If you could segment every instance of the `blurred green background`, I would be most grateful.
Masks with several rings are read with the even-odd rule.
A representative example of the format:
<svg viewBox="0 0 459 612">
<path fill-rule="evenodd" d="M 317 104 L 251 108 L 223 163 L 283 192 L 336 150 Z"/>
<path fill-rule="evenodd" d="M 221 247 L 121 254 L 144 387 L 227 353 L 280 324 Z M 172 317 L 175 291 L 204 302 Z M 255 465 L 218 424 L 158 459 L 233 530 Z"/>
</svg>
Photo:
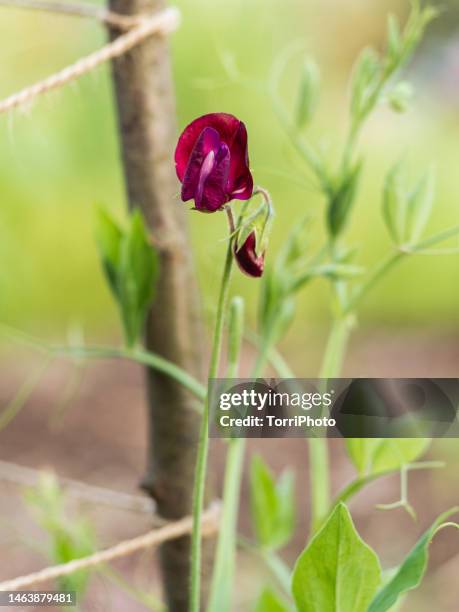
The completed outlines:
<svg viewBox="0 0 459 612">
<path fill-rule="evenodd" d="M 77 328 L 92 339 L 121 337 L 118 316 L 100 267 L 94 240 L 94 205 L 103 203 L 123 218 L 125 203 L 109 70 L 106 66 L 63 89 L 40 98 L 31 108 L 0 116 L 0 321 L 41 337 L 62 338 Z M 311 232 L 311 249 L 322 237 L 324 204 L 310 184 L 307 171 L 280 127 L 264 90 L 273 63 L 287 46 L 302 41 L 305 51 L 316 58 L 322 70 L 323 97 L 311 134 L 335 159 L 347 128 L 347 79 L 357 55 L 369 43 L 381 49 L 385 39 L 386 15 L 393 10 L 403 20 L 409 11 L 409 0 L 176 0 L 183 14 L 182 26 L 172 39 L 179 130 L 198 115 L 218 111 L 232 112 L 246 122 L 249 132 L 251 161 L 256 182 L 271 190 L 277 213 L 269 259 L 273 257 L 293 224 L 307 212 L 315 218 Z M 360 148 L 365 156 L 364 178 L 348 241 L 359 246 L 358 262 L 371 267 L 391 248 L 380 214 L 382 178 L 396 161 L 404 157 L 413 179 L 433 163 L 438 174 L 438 195 L 429 233 L 459 223 L 459 3 L 455 0 L 437 0 L 443 14 L 435 21 L 408 72 L 416 91 L 412 109 L 400 116 L 382 107 L 368 125 Z M 34 466 L 45 459 L 70 476 L 86 479 L 89 474 L 122 489 L 136 481 L 144 456 L 144 421 L 134 407 L 141 404 L 141 383 L 124 364 L 116 371 L 111 363 L 106 370 L 96 369 L 73 414 L 80 426 L 66 426 L 67 437 L 58 429 L 54 437 L 38 427 L 40 415 L 69 400 L 79 383 L 65 368 L 34 397 L 33 409 L 14 421 L 16 434 L 9 429 L 1 444 L 5 458 Z M 371 351 L 365 345 L 349 368 L 354 377 L 374 362 L 372 375 L 421 375 L 430 376 L 457 371 L 459 324 L 459 256 L 415 257 L 392 272 L 365 302 L 360 318 L 364 337 L 371 336 Z M 104 44 L 105 32 L 91 21 L 0 7 L 1 98 L 58 70 Z M 303 376 L 316 369 L 330 315 L 329 290 L 324 281 L 311 284 L 301 295 L 297 318 L 282 347 Z M 226 232 L 225 216 L 188 213 L 205 312 L 210 322 L 219 285 Z M 421 473 L 413 497 L 432 517 L 457 501 L 457 440 L 437 442 L 433 456 L 449 461 L 448 472 Z M 394 563 L 411 544 L 409 517 L 376 514 L 366 522 L 366 530 L 385 553 L 392 551 Z M 449 597 L 456 611 L 456 566 L 452 564 L 431 597 L 426 587 L 410 600 L 416 612 L 439 609 L 438 598 Z M 2 365 L 4 403 L 18 391 L 21 369 L 30 370 L 32 362 L 13 352 Z M 233 289 L 246 297 L 252 322 L 256 314 L 257 282 L 235 271 Z M 304 467 L 303 447 L 291 446 L 291 440 L 283 446 L 276 442 L 268 456 L 282 466 L 296 459 Z M 297 54 L 283 82 L 286 103 L 292 106 L 302 54 Z M 334 479 L 340 482 L 349 476 L 349 467 L 341 454 L 334 463 Z M 381 529 L 382 515 L 396 524 L 398 537 L 386 537 L 394 531 Z M 17 522 L 17 497 L 3 496 Z M 398 494 L 396 482 L 393 489 L 381 489 L 389 502 Z M 252 582 L 253 574 L 242 565 L 241 575 Z M 18 560 L 18 574 L 23 572 L 26 554 Z M 189 206 L 180 203 L 178 182 L 176 199 L 170 206 Z M 405 364 L 411 357 L 415 363 L 410 371 Z"/>
<path fill-rule="evenodd" d="M 39 99 L 31 108 L 0 116 L 0 321 L 43 336 L 65 334 L 70 327 L 81 326 L 90 334 L 103 336 L 118 333 L 117 315 L 100 270 L 93 237 L 93 208 L 101 202 L 123 215 L 124 196 L 108 67 L 104 67 L 73 84 Z M 306 169 L 285 138 L 263 89 L 275 58 L 290 43 L 302 40 L 306 52 L 316 58 L 322 70 L 323 89 L 320 109 L 311 133 L 334 157 L 346 131 L 348 74 L 360 49 L 367 44 L 384 45 L 386 15 L 391 9 L 404 19 L 410 4 L 404 0 L 178 0 L 184 23 L 172 39 L 179 129 L 198 115 L 219 110 L 233 113 L 245 121 L 249 131 L 251 160 L 256 181 L 272 191 L 277 213 L 271 258 L 294 222 L 308 211 L 314 216 L 312 245 L 321 233 L 324 205 L 310 184 Z M 368 125 L 362 145 L 366 160 L 364 181 L 350 233 L 352 242 L 360 246 L 359 262 L 370 266 L 383 257 L 390 245 L 380 215 L 382 179 L 391 165 L 403 156 L 414 177 L 434 162 L 438 176 L 438 197 L 430 232 L 459 223 L 459 176 L 457 170 L 459 134 L 459 8 L 455 0 L 441 0 L 442 14 L 432 27 L 408 73 L 417 90 L 412 108 L 403 116 L 382 108 Z M 1 98 L 41 78 L 102 45 L 105 35 L 94 22 L 0 7 L 0 47 L 2 58 Z M 362 323 L 371 326 L 387 325 L 456 328 L 459 322 L 459 255 L 438 258 L 418 257 L 402 265 L 371 295 L 362 312 Z M 226 228 L 222 215 L 203 215 L 189 213 L 200 283 L 208 316 L 213 311 Z M 316 283 L 303 293 L 297 321 L 286 342 L 293 342 L 307 329 L 322 327 L 330 316 L 326 283 Z M 256 306 L 256 282 L 235 274 L 235 289 L 248 297 L 253 318 Z M 301 57 L 298 53 L 284 81 L 286 103 L 293 99 Z M 228 69 L 242 73 L 242 80 L 228 78 Z M 177 184 L 177 199 L 170 206 L 180 206 Z"/>
</svg>

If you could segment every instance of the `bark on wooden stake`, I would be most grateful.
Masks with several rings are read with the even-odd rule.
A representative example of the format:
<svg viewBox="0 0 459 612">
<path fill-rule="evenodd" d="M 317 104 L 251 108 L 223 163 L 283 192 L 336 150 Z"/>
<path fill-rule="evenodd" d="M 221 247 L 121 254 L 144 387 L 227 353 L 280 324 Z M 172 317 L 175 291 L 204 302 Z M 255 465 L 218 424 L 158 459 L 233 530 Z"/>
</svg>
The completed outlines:
<svg viewBox="0 0 459 612">
<path fill-rule="evenodd" d="M 156 299 L 148 320 L 146 338 L 148 348 L 166 357 L 202 379 L 204 362 L 201 321 L 186 225 L 185 209 L 177 197 L 179 187 L 174 170 L 173 155 L 176 138 L 175 104 L 167 39 L 154 37 L 112 63 L 113 67 L 122 155 L 129 205 L 140 207 L 146 219 L 155 243 L 159 245 L 161 260 L 161 275 Z M 149 452 L 147 473 L 143 485 L 156 501 L 161 515 L 169 519 L 177 519 L 190 513 L 199 418 L 193 407 L 194 399 L 175 382 L 154 372 L 148 372 L 149 429 Z M 189 560 L 189 537 L 167 543 L 162 547 L 161 560 L 168 607 L 172 612 L 188 612 Z M 110 9 L 127 15 L 163 9 L 163 0 L 109 0 Z M 204 557 L 204 566 L 208 561 L 208 550 Z"/>
</svg>

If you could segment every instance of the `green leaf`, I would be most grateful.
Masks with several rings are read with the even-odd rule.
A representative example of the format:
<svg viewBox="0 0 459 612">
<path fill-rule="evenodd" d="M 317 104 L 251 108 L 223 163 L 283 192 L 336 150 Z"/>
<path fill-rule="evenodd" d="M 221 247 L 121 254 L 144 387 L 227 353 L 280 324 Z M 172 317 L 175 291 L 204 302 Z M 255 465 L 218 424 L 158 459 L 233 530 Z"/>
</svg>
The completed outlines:
<svg viewBox="0 0 459 612">
<path fill-rule="evenodd" d="M 367 612 L 367 608 L 381 582 L 381 571 L 378 559 L 374 552 L 358 535 L 346 505 L 339 503 L 327 521 L 300 556 L 294 568 L 292 587 L 293 595 L 299 612 Z"/>
<path fill-rule="evenodd" d="M 396 471 L 404 465 L 414 462 L 426 451 L 430 444 L 430 439 L 424 439 L 411 438 L 401 439 L 389 439 L 364 438 L 360 439 L 346 439 L 346 448 L 349 456 L 360 476 L 365 476 L 392 471 Z"/>
<path fill-rule="evenodd" d="M 132 346 L 139 339 L 148 309 L 154 296 L 154 290 L 159 270 L 158 255 L 149 242 L 148 236 L 142 216 L 138 210 L 132 212 L 127 230 L 122 230 L 106 211 L 99 209 L 96 218 L 96 239 L 103 267 L 110 287 L 120 309 L 127 345 Z"/>
<path fill-rule="evenodd" d="M 412 0 L 412 9 L 402 33 L 396 18 L 390 15 L 388 25 L 388 41 L 384 67 L 385 71 L 386 81 L 397 71 L 403 68 L 411 58 L 416 50 L 423 36 L 427 26 L 438 14 L 438 10 L 428 6 L 421 8 L 419 0 Z"/>
<path fill-rule="evenodd" d="M 390 14 L 388 18 L 387 37 L 387 58 L 390 63 L 396 63 L 401 54 L 402 46 L 402 39 L 401 35 L 400 26 L 397 18 L 394 14 Z"/>
<path fill-rule="evenodd" d="M 396 164 L 389 172 L 384 182 L 382 212 L 384 221 L 391 237 L 395 244 L 398 245 L 402 244 L 405 228 L 406 206 L 407 202 L 402 183 L 401 172 L 401 166 Z"/>
<path fill-rule="evenodd" d="M 268 588 L 263 591 L 258 600 L 254 608 L 254 612 L 289 612 L 291 609 L 274 591 Z"/>
<path fill-rule="evenodd" d="M 365 438 L 347 438 L 345 441 L 346 448 L 348 455 L 360 476 L 364 475 L 367 473 L 370 462 L 371 454 L 374 442 L 374 440 Z"/>
<path fill-rule="evenodd" d="M 431 541 L 435 534 L 438 530 L 450 516 L 458 512 L 459 508 L 455 508 L 442 514 L 422 536 L 400 566 L 394 575 L 384 587 L 380 590 L 372 601 L 367 612 L 385 612 L 391 609 L 401 595 L 419 586 L 426 571 L 428 560 L 428 548 Z"/>
<path fill-rule="evenodd" d="M 303 261 L 310 245 L 310 238 L 311 230 L 310 225 L 311 219 L 309 215 L 305 215 L 302 219 L 298 220 L 292 227 L 282 249 L 281 250 L 279 256 L 279 266 L 282 270 L 286 266 L 297 266 L 299 262 Z"/>
<path fill-rule="evenodd" d="M 432 167 L 420 180 L 410 196 L 407 205 L 407 216 L 406 229 L 407 233 L 406 237 L 408 242 L 412 244 L 416 243 L 419 239 L 424 231 L 431 215 L 434 201 L 435 191 L 435 174 Z"/>
<path fill-rule="evenodd" d="M 259 544 L 263 547 L 269 549 L 278 549 L 287 543 L 293 534 L 295 522 L 294 477 L 292 471 L 284 471 L 277 483 L 267 466 L 259 456 L 255 456 L 252 461 L 250 477 L 251 505 L 252 522 Z"/>
<path fill-rule="evenodd" d="M 353 73 L 351 85 L 351 113 L 355 123 L 359 123 L 368 113 L 371 109 L 372 105 L 372 100 L 381 78 L 381 72 L 382 68 L 380 58 L 373 48 L 365 48 L 362 52 L 356 63 Z"/>
<path fill-rule="evenodd" d="M 418 241 L 425 229 L 432 212 L 435 192 L 435 175 L 433 169 L 429 170 L 419 181 L 411 193 L 405 188 L 402 178 L 402 170 L 400 165 L 396 165 L 388 174 L 384 185 L 382 213 L 387 227 L 392 238 L 397 245 L 406 244 L 414 244 Z"/>
<path fill-rule="evenodd" d="M 115 297 L 118 297 L 118 288 L 117 273 L 119 266 L 122 236 L 122 232 L 119 226 L 105 210 L 101 208 L 97 208 L 96 213 L 96 230 L 95 228 L 96 241 L 105 273 L 110 287 Z"/>
<path fill-rule="evenodd" d="M 401 51 L 397 63 L 400 68 L 409 61 L 416 50 L 422 38 L 429 23 L 437 17 L 439 13 L 438 9 L 428 5 L 422 8 L 419 0 L 412 0 L 412 10 L 403 34 L 403 42 Z"/>
<path fill-rule="evenodd" d="M 302 128 L 310 122 L 318 106 L 320 85 L 320 73 L 317 65 L 312 59 L 306 59 L 303 64 L 300 83 L 299 87 L 295 117 L 295 122 L 297 127 Z"/>
<path fill-rule="evenodd" d="M 257 207 L 253 213 L 244 215 L 242 217 L 236 232 L 236 247 L 237 249 L 243 245 L 251 233 L 255 231 L 256 241 L 256 251 L 257 255 L 265 252 L 267 248 L 268 244 L 274 216 L 274 211 L 271 200 L 267 200 L 263 199 L 262 203 Z"/>
<path fill-rule="evenodd" d="M 329 232 L 332 237 L 337 237 L 343 230 L 348 220 L 350 212 L 355 201 L 362 165 L 361 160 L 351 168 L 331 195 L 328 205 L 327 214 L 327 223 Z"/>
<path fill-rule="evenodd" d="M 127 343 L 130 347 L 139 339 L 148 309 L 153 299 L 155 286 L 159 271 L 159 263 L 157 254 L 149 242 L 143 219 L 139 211 L 135 211 L 132 215 L 129 227 L 123 238 L 121 249 L 121 255 L 118 273 L 118 285 L 119 297 L 126 334 Z"/>
<path fill-rule="evenodd" d="M 260 334 L 264 339 L 268 338 L 271 344 L 277 343 L 287 330 L 294 316 L 295 304 L 293 293 L 305 285 L 311 279 L 310 275 L 304 278 L 305 272 L 309 264 L 306 255 L 309 244 L 308 240 L 309 230 L 308 224 L 311 219 L 307 215 L 294 225 L 278 254 L 273 266 L 268 267 L 262 279 L 259 309 L 259 324 Z"/>
<path fill-rule="evenodd" d="M 376 473 L 399 469 L 402 465 L 406 465 L 413 462 L 426 452 L 431 443 L 430 439 L 415 438 L 397 439 L 390 439 L 378 440 L 373 449 L 371 457 L 371 473 Z"/>
</svg>

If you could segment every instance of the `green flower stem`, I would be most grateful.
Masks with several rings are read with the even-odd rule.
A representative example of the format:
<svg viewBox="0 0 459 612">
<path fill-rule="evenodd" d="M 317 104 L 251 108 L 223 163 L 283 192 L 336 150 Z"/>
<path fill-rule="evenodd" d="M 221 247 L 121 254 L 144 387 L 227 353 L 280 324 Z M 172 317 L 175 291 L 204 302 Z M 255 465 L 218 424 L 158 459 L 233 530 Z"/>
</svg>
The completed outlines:
<svg viewBox="0 0 459 612">
<path fill-rule="evenodd" d="M 242 475 L 245 447 L 245 439 L 229 439 L 223 490 L 223 507 L 221 519 L 221 524 L 225 527 L 219 532 L 208 606 L 208 611 L 225 612 L 230 609 L 232 583 L 233 579 L 236 544 L 237 521 L 240 495 L 240 483 Z M 236 296 L 230 304 L 228 330 L 228 360 L 227 375 L 228 379 L 236 378 L 238 374 L 239 362 L 243 333 L 244 304 L 242 298 Z"/>
<path fill-rule="evenodd" d="M 408 246 L 407 251 L 407 255 L 411 251 L 415 253 L 429 248 L 456 236 L 459 234 L 459 226 L 453 226 L 419 242 L 410 249 Z"/>
<path fill-rule="evenodd" d="M 334 507 L 341 502 L 345 503 L 369 483 L 389 475 L 394 474 L 395 470 L 385 470 L 385 471 L 374 473 L 364 476 L 360 476 L 352 481 L 343 489 L 340 492 L 333 502 L 332 507 Z M 423 462 L 418 462 L 406 465 L 406 469 L 409 471 L 433 469 L 441 469 L 445 467 L 445 463 L 440 461 L 427 461 Z"/>
<path fill-rule="evenodd" d="M 345 309 L 346 314 L 354 311 L 361 301 L 372 288 L 380 281 L 382 277 L 394 267 L 402 258 L 408 254 L 408 252 L 402 251 L 397 251 L 392 253 L 384 260 L 380 263 L 369 277 L 357 290 L 350 299 Z"/>
<path fill-rule="evenodd" d="M 236 378 L 238 374 L 240 354 L 244 329 L 244 303 L 243 298 L 237 296 L 232 299 L 229 310 L 228 335 L 228 353 L 227 378 Z"/>
<path fill-rule="evenodd" d="M 223 496 L 223 508 L 221 518 L 221 527 L 218 540 L 208 608 L 208 612 L 226 612 L 231 609 L 231 596 L 235 562 L 237 523 L 240 495 L 240 486 L 242 477 L 246 443 L 245 439 L 229 439 L 224 481 Z"/>
<path fill-rule="evenodd" d="M 406 253 L 398 251 L 389 255 L 374 271 L 369 277 L 350 298 L 346 303 L 341 302 L 342 313 L 333 323 L 327 344 L 320 373 L 320 378 L 335 378 L 340 374 L 345 353 L 352 327 L 352 319 L 354 311 L 362 299 L 377 283 Z M 323 438 L 310 438 L 309 443 L 310 473 L 311 485 L 311 526 L 312 532 L 316 531 L 330 510 L 330 486 L 328 448 L 327 440 Z"/>
<path fill-rule="evenodd" d="M 276 348 L 272 347 L 269 353 L 269 360 L 271 365 L 277 373 L 281 378 L 295 378 L 295 375 L 289 365 L 286 361 L 283 356 Z"/>
<path fill-rule="evenodd" d="M 440 232 L 415 244 L 403 247 L 387 256 L 375 269 L 344 306 L 343 313 L 334 323 L 329 338 L 320 374 L 320 378 L 333 378 L 338 376 L 341 370 L 343 358 L 351 330 L 353 314 L 363 299 L 374 286 L 397 264 L 405 257 L 411 254 L 415 254 L 447 240 L 459 234 L 459 225 Z M 313 532 L 317 529 L 330 510 L 330 494 L 328 456 L 327 443 L 326 439 L 313 438 L 309 440 L 310 452 L 310 462 L 312 525 Z M 344 496 L 352 494 L 368 481 L 361 479 L 349 486 L 349 492 L 345 489 Z"/>
<path fill-rule="evenodd" d="M 370 290 L 380 281 L 382 277 L 404 258 L 410 255 L 421 254 L 428 254 L 427 249 L 452 238 L 459 234 L 459 226 L 454 226 L 427 238 L 413 245 L 400 246 L 398 250 L 389 254 L 375 269 L 370 275 L 368 279 L 361 285 L 350 299 L 345 309 L 345 313 L 349 313 L 353 312 Z M 440 251 L 437 253 L 431 253 L 442 255 L 447 253 Z"/>
<path fill-rule="evenodd" d="M 193 500 L 193 521 L 191 554 L 190 612 L 200 612 L 200 584 L 201 562 L 201 534 L 202 528 L 201 521 L 203 508 L 209 443 L 208 433 L 209 398 L 207 391 L 204 405 L 198 447 Z M 228 300 L 230 279 L 233 259 L 232 246 L 232 240 L 229 240 L 218 302 L 208 379 L 216 378 L 218 374 L 226 307 Z"/>
<path fill-rule="evenodd" d="M 324 379 L 338 377 L 341 371 L 345 351 L 352 327 L 352 320 L 350 316 L 341 316 L 334 321 L 327 343 L 319 376 Z"/>
<path fill-rule="evenodd" d="M 330 476 L 327 438 L 309 438 L 309 450 L 311 502 L 311 532 L 315 533 L 330 510 Z M 349 316 L 336 318 L 331 330 L 319 376 L 324 379 L 337 377 L 341 370 L 344 355 L 351 329 L 351 321 Z"/>
<path fill-rule="evenodd" d="M 416 512 L 411 504 L 410 505 L 408 494 L 408 468 L 406 464 L 400 467 L 400 498 L 397 502 L 382 504 L 377 504 L 376 508 L 380 510 L 391 510 L 395 509 L 402 508 L 416 521 L 417 517 Z"/>
<path fill-rule="evenodd" d="M 208 612 L 229 612 L 231 603 L 231 590 L 234 572 L 234 565 L 236 549 L 237 521 L 246 442 L 244 438 L 230 439 L 229 444 L 226 465 L 223 495 L 223 508 L 221 522 L 224 527 L 220 532 L 217 549 L 208 608 Z M 240 348 L 243 333 L 242 318 L 242 313 L 237 314 L 233 311 L 237 308 L 233 299 L 230 312 L 228 369 L 227 374 L 228 379 L 237 377 Z M 269 358 L 270 350 L 270 343 L 263 341 L 251 378 L 258 378 L 262 373 Z"/>
<path fill-rule="evenodd" d="M 406 253 L 397 251 L 382 262 L 343 307 L 343 313 L 334 321 L 327 344 L 319 377 L 324 379 L 338 377 L 341 371 L 345 352 L 351 331 L 353 314 L 360 301 L 367 293 Z M 328 448 L 327 440 L 323 438 L 310 438 L 309 443 L 310 473 L 311 485 L 311 529 L 313 533 L 319 528 L 330 509 L 330 482 Z"/>
<path fill-rule="evenodd" d="M 51 358 L 70 357 L 77 360 L 86 359 L 110 359 L 117 358 L 130 360 L 148 366 L 169 376 L 180 383 L 198 398 L 203 401 L 206 395 L 206 387 L 180 367 L 157 354 L 138 348 L 122 348 L 106 346 L 52 346 L 36 338 L 0 323 L 0 332 L 14 341 L 29 347 Z"/>
<path fill-rule="evenodd" d="M 323 438 L 308 438 L 309 452 L 309 469 L 311 500 L 311 534 L 315 533 L 325 517 L 327 516 L 330 506 L 330 486 L 329 463 L 327 439 Z"/>
</svg>

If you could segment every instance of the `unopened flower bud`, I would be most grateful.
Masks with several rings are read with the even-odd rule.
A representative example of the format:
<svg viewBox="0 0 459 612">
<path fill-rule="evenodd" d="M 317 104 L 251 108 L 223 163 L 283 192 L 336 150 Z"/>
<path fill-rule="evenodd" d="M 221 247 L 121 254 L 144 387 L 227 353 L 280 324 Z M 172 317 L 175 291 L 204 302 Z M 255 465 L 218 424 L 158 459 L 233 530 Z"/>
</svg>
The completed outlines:
<svg viewBox="0 0 459 612">
<path fill-rule="evenodd" d="M 258 255 L 256 249 L 256 234 L 254 230 L 249 235 L 241 247 L 239 247 L 235 244 L 234 254 L 239 267 L 246 275 L 257 278 L 262 276 L 264 268 L 264 252 Z"/>
</svg>

